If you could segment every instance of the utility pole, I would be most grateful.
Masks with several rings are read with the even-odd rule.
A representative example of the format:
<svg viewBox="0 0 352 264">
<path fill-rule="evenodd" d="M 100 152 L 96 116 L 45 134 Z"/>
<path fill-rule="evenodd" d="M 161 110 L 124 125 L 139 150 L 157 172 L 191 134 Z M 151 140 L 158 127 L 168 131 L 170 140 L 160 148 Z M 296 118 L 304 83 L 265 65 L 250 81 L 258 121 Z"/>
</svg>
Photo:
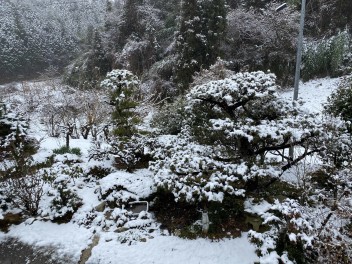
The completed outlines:
<svg viewBox="0 0 352 264">
<path fill-rule="evenodd" d="M 299 34 L 297 46 L 296 65 L 295 71 L 294 90 L 293 101 L 296 101 L 298 98 L 299 82 L 300 78 L 301 60 L 302 56 L 303 36 L 304 26 L 305 16 L 306 0 L 302 0 L 302 5 L 301 9 L 300 22 Z"/>
<path fill-rule="evenodd" d="M 305 18 L 306 0 L 302 0 L 301 7 L 300 21 L 299 34 L 297 45 L 296 65 L 295 72 L 294 88 L 293 101 L 294 102 L 298 99 L 299 83 L 300 78 L 301 62 L 302 56 L 303 38 L 304 24 Z M 289 155 L 292 160 L 294 157 L 294 148 L 290 147 L 289 151 Z"/>
</svg>

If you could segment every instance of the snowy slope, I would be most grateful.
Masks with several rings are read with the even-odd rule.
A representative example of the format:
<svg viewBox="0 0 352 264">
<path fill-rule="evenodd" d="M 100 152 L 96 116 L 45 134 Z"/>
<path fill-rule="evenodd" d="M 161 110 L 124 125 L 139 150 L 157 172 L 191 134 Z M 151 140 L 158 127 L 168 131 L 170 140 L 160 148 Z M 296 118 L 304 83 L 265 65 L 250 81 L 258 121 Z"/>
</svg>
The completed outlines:
<svg viewBox="0 0 352 264">
<path fill-rule="evenodd" d="M 338 85 L 340 81 L 340 78 L 324 78 L 322 79 L 318 79 L 314 80 L 304 83 L 300 82 L 299 90 L 298 99 L 304 101 L 303 107 L 312 112 L 321 112 L 323 109 L 323 104 L 326 103 L 328 97 L 331 93 Z M 293 99 L 293 90 L 282 92 L 281 97 L 286 99 L 290 101 Z"/>
</svg>

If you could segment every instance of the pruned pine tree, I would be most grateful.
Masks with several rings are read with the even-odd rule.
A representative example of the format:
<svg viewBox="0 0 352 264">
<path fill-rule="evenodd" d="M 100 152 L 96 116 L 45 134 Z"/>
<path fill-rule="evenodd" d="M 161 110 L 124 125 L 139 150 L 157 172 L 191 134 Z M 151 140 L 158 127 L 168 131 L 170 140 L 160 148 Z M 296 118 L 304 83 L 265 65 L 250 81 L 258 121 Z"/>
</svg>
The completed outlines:
<svg viewBox="0 0 352 264">
<path fill-rule="evenodd" d="M 186 90 L 191 82 L 193 74 L 203 68 L 207 68 L 215 62 L 217 57 L 221 55 L 220 44 L 223 39 L 226 26 L 226 1 L 221 0 L 217 1 L 213 0 L 185 0 L 182 5 L 180 30 L 179 30 L 176 41 L 176 50 L 178 58 L 177 64 L 175 69 L 176 73 L 175 80 L 182 92 Z"/>
<path fill-rule="evenodd" d="M 261 72 L 237 73 L 223 80 L 212 81 L 192 88 L 186 95 L 186 106 L 188 117 L 185 121 L 186 125 L 170 149 L 166 147 L 167 151 L 159 156 L 165 158 L 155 162 L 152 167 L 156 174 L 158 185 L 171 191 L 177 200 L 192 202 L 222 201 L 225 195 L 241 196 L 245 193 L 254 191 L 263 190 L 280 180 L 281 175 L 290 168 L 306 157 L 322 151 L 323 147 L 317 142 L 319 136 L 323 134 L 321 123 L 316 117 L 278 98 L 276 80 L 274 75 Z M 288 155 L 288 149 L 291 145 L 299 147 L 304 151 L 292 161 Z"/>
<path fill-rule="evenodd" d="M 109 90 L 110 98 L 110 104 L 115 107 L 112 113 L 112 118 L 114 126 L 114 134 L 122 139 L 126 137 L 130 137 L 136 130 L 135 125 L 139 123 L 140 121 L 137 114 L 136 115 L 135 109 L 138 105 L 137 98 L 137 94 L 139 86 L 139 82 L 138 78 L 129 71 L 125 70 L 113 70 L 107 74 L 106 79 L 101 82 L 101 87 Z"/>
<path fill-rule="evenodd" d="M 106 79 L 101 82 L 101 87 L 108 90 L 110 101 L 109 103 L 114 107 L 111 118 L 113 127 L 113 135 L 108 137 L 107 138 L 107 146 L 102 148 L 97 140 L 95 145 L 90 152 L 90 158 L 99 159 L 109 158 L 113 157 L 115 161 L 115 166 L 120 169 L 125 169 L 130 172 L 137 168 L 144 168 L 148 166 L 149 157 L 144 150 L 145 145 L 148 144 L 148 138 L 139 133 L 140 131 L 137 126 L 140 122 L 139 113 L 136 111 L 139 104 L 139 81 L 137 77 L 128 70 L 113 70 L 107 74 Z"/>
</svg>

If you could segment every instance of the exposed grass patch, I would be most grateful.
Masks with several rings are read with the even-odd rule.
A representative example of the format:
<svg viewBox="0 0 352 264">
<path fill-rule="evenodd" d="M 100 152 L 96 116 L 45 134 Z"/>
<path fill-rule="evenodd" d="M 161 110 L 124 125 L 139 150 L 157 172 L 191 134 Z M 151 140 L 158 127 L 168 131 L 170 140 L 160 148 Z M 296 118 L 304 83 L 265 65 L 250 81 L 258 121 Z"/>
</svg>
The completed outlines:
<svg viewBox="0 0 352 264">
<path fill-rule="evenodd" d="M 82 155 L 80 148 L 69 148 L 65 146 L 63 146 L 57 149 L 54 149 L 53 152 L 55 154 L 63 154 L 67 153 L 74 154 L 80 156 Z"/>
</svg>

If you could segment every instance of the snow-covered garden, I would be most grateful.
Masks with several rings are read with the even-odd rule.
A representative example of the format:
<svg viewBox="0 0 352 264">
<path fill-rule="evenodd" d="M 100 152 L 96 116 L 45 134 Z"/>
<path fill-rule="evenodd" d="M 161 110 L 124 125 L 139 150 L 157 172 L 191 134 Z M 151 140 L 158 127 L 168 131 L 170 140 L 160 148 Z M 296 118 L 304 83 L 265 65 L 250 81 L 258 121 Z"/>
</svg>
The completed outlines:
<svg viewBox="0 0 352 264">
<path fill-rule="evenodd" d="M 274 75 L 261 72 L 243 73 L 226 73 L 223 79 L 210 81 L 202 79 L 184 97 L 173 103 L 155 103 L 150 96 L 141 93 L 138 79 L 128 71 L 111 71 L 95 93 L 75 89 L 61 84 L 59 80 L 16 83 L 0 86 L 0 95 L 3 102 L 1 110 L 0 207 L 1 241 L 14 237 L 33 246 L 54 246 L 57 250 L 53 258 L 69 256 L 73 263 L 211 263 L 299 263 L 303 258 L 347 261 L 351 259 L 351 133 L 349 123 L 324 111 L 329 95 L 339 87 L 341 79 L 318 79 L 300 85 L 300 101 L 291 104 L 291 91 L 283 91 L 276 84 Z M 289 147 L 294 147 L 294 157 L 289 156 Z"/>
</svg>

